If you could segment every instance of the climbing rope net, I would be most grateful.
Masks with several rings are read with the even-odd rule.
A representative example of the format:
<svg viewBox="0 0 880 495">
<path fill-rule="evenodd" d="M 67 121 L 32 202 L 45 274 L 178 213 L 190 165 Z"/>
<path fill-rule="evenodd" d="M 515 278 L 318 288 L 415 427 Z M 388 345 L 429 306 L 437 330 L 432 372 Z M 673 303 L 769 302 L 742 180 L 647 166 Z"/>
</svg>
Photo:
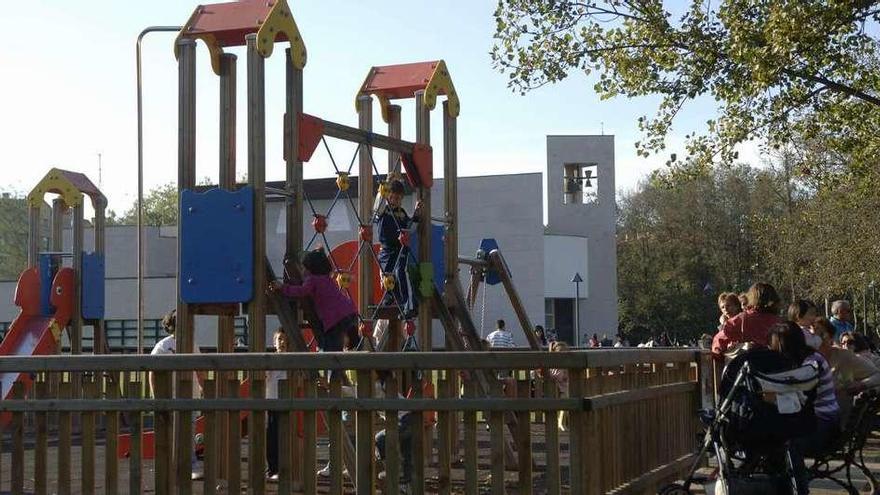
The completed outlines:
<svg viewBox="0 0 880 495">
<path fill-rule="evenodd" d="M 340 288 L 351 298 L 352 272 L 361 254 L 366 251 L 379 268 L 384 268 L 373 246 L 373 225 L 385 209 L 390 207 L 389 199 L 392 181 L 403 179 L 399 171 L 402 157 L 399 153 L 395 164 L 385 177 L 381 175 L 373 157 L 372 150 L 368 143 L 358 143 L 345 169 L 340 167 L 324 136 L 321 136 L 321 142 L 335 171 L 337 191 L 326 212 L 320 213 L 307 193 L 303 197 L 313 216 L 311 224 L 314 232 L 305 249 L 310 251 L 319 239 L 324 246 L 331 264 L 336 282 Z M 400 320 L 405 322 L 406 337 L 402 350 L 419 350 L 415 334 L 415 325 L 395 289 L 401 285 L 398 274 L 406 272 L 405 267 L 418 261 L 413 255 L 410 248 L 411 236 L 409 225 L 401 225 L 397 215 L 391 214 L 399 233 L 398 240 L 400 246 L 391 271 L 382 271 L 380 278 L 382 292 L 378 303 L 367 317 L 358 313 L 360 340 L 356 349 L 369 348 L 379 311 L 391 305 Z M 358 248 L 350 262 L 345 266 L 334 255 L 326 236 L 330 217 L 340 204 L 354 215 L 358 224 Z M 362 150 L 369 156 L 374 182 L 378 183 L 378 193 L 380 200 L 374 207 L 368 219 L 362 217 L 350 193 L 351 173 L 357 158 Z M 406 282 L 411 289 L 412 282 Z"/>
</svg>

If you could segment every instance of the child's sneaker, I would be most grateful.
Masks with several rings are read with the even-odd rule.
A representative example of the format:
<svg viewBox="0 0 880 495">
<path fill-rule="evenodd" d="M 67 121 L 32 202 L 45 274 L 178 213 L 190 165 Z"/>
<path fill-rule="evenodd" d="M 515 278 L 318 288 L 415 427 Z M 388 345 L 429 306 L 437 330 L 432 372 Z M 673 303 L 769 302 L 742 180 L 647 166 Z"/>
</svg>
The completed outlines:
<svg viewBox="0 0 880 495">
<path fill-rule="evenodd" d="M 328 464 L 318 471 L 317 474 L 320 477 L 325 478 L 329 478 L 331 475 L 331 466 L 328 462 Z M 348 477 L 349 474 L 347 469 L 343 469 L 343 477 Z"/>
</svg>

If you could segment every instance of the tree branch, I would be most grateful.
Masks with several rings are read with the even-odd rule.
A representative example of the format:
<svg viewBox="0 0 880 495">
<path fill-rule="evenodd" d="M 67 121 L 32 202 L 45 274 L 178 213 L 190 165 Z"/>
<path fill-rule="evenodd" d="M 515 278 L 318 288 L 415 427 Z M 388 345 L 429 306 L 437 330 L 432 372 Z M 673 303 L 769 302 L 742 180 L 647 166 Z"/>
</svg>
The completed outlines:
<svg viewBox="0 0 880 495">
<path fill-rule="evenodd" d="M 782 68 L 781 72 L 792 77 L 808 80 L 824 86 L 830 90 L 854 97 L 876 106 L 880 106 L 880 98 L 870 95 L 856 89 L 837 82 L 833 81 L 821 76 L 810 74 L 797 70 Z"/>
</svg>

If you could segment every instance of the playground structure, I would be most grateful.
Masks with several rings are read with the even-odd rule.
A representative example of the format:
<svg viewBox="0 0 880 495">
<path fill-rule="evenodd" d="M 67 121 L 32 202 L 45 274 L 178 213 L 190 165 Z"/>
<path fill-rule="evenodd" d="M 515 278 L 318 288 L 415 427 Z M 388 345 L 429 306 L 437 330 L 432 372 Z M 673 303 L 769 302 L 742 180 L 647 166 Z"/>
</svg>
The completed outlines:
<svg viewBox="0 0 880 495">
<path fill-rule="evenodd" d="M 378 319 L 388 320 L 386 338 L 379 342 L 380 350 L 398 350 L 404 327 L 409 340 L 430 351 L 435 315 L 444 327 L 448 351 L 482 350 L 480 339 L 468 309 L 474 305 L 465 298 L 458 279 L 457 180 L 444 180 L 445 211 L 438 227 L 430 217 L 434 169 L 429 122 L 439 96 L 447 96 L 443 104 L 443 169 L 445 178 L 457 178 L 456 124 L 460 103 L 449 72 L 443 60 L 371 68 L 356 96 L 357 129 L 303 113 L 303 75 L 307 51 L 287 2 L 255 2 L 247 1 L 198 6 L 181 30 L 174 45 L 179 68 L 179 135 L 178 186 L 180 190 L 179 293 L 176 336 L 179 353 L 192 353 L 194 315 L 218 315 L 219 352 L 232 351 L 232 320 L 241 304 L 246 305 L 249 325 L 249 352 L 263 352 L 266 340 L 265 315 L 277 314 L 296 352 L 308 351 L 301 330 L 305 321 L 317 323 L 308 301 L 293 303 L 264 291 L 274 275 L 266 257 L 265 204 L 267 193 L 285 196 L 286 238 L 284 280 L 301 280 L 299 260 L 304 249 L 323 237 L 329 214 L 338 203 L 351 206 L 358 220 L 356 256 L 349 260 L 331 259 L 341 286 L 356 285 L 363 348 L 373 351 L 372 329 Z M 390 181 L 406 178 L 427 213 L 412 238 L 420 282 L 416 291 L 420 300 L 417 322 L 408 320 L 398 305 L 378 307 L 374 287 L 381 283 L 383 296 L 400 283 L 390 272 L 379 275 L 373 241 L 373 219 L 390 191 Z M 220 79 L 220 166 L 218 187 L 202 193 L 195 192 L 196 121 L 196 40 L 207 45 L 213 71 Z M 286 187 L 281 191 L 266 190 L 264 65 L 277 41 L 289 43 L 285 58 L 284 158 L 286 165 Z M 222 52 L 225 47 L 246 45 L 247 71 L 248 184 L 240 188 L 235 184 L 236 56 Z M 337 173 L 338 195 L 327 213 L 318 213 L 304 193 L 302 167 L 322 143 Z M 465 260 L 471 266 L 473 285 L 488 277 L 503 280 L 532 349 L 540 349 L 497 245 L 481 259 Z M 356 485 L 373 483 L 372 475 L 354 464 L 372 453 L 371 416 L 358 414 L 357 455 L 347 443 L 344 462 Z M 330 152 L 327 137 L 357 144 L 358 207 L 347 194 L 354 161 L 342 169 Z M 401 140 L 401 107 L 391 101 L 412 98 L 415 103 L 415 143 Z M 254 465 L 264 464 L 265 438 L 251 435 L 248 455 Z M 376 148 L 388 151 L 388 172 L 383 182 L 377 184 L 378 169 L 371 153 Z M 387 136 L 373 132 L 372 97 L 379 101 L 383 119 L 388 125 Z M 480 370 L 474 376 L 479 392 L 487 396 L 497 378 Z M 176 449 L 178 477 L 188 469 L 188 445 L 178 443 Z M 306 244 L 301 228 L 307 204 L 313 216 L 314 236 Z M 263 376 L 251 376 L 249 391 L 254 399 L 264 396 Z M 182 414 L 175 416 L 175 427 L 183 438 L 192 436 L 191 425 Z M 264 417 L 252 414 L 248 421 L 248 432 L 265 431 Z M 192 390 L 191 375 L 179 374 L 177 390 Z M 372 389 L 372 380 L 367 375 L 357 387 Z M 401 245 L 410 246 L 409 235 L 401 233 Z M 508 458 L 513 456 L 513 447 L 508 445 Z"/>
<path fill-rule="evenodd" d="M 48 355 L 60 352 L 62 332 L 68 327 L 72 354 L 80 354 L 82 350 L 82 331 L 84 325 L 92 325 L 94 329 L 94 353 L 105 352 L 103 319 L 104 314 L 104 217 L 106 198 L 86 176 L 79 173 L 52 168 L 27 196 L 29 228 L 28 232 L 27 267 L 20 276 L 15 292 L 15 303 L 22 310 L 12 323 L 0 347 L 0 356 L 19 355 Z M 87 195 L 95 212 L 94 225 L 94 252 L 84 252 L 84 202 Z M 51 230 L 47 245 L 42 245 L 41 224 L 44 198 L 47 193 L 59 195 L 52 203 Z M 0 386 L 5 398 L 9 397 L 14 382 L 21 382 L 26 390 L 30 388 L 32 378 L 25 374 L 5 373 L 0 376 Z M 66 211 L 72 210 L 72 251 L 63 253 L 63 226 Z M 1 415 L 0 428 L 8 423 L 9 415 Z"/>
</svg>

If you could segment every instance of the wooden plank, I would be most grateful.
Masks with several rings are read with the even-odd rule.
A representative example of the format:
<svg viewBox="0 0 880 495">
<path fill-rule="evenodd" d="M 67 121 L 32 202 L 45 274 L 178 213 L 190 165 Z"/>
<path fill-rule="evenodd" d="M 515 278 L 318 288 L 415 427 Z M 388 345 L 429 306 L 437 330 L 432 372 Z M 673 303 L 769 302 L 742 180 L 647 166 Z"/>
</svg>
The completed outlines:
<svg viewBox="0 0 880 495">
<path fill-rule="evenodd" d="M 132 413 L 128 416 L 130 421 L 129 428 L 131 441 L 130 446 L 129 471 L 129 493 L 141 493 L 143 487 L 142 478 L 142 452 L 143 416 L 140 410 Z M 126 397 L 130 400 L 137 401 L 142 399 L 143 383 L 138 380 L 138 374 L 133 374 L 125 373 L 130 381 L 126 381 Z"/>
<path fill-rule="evenodd" d="M 220 441 L 218 423 L 218 412 L 207 412 L 205 415 L 205 428 L 203 436 L 204 468 L 204 484 L 203 493 L 206 495 L 214 495 L 216 492 L 219 468 L 219 447 Z M 203 385 L 203 393 L 205 399 L 214 399 L 217 395 L 217 385 L 219 382 L 215 379 L 207 379 Z"/>
<path fill-rule="evenodd" d="M 356 436 L 357 490 L 358 495 L 371 495 L 375 493 L 373 480 L 374 476 L 373 468 L 374 452 L 373 413 L 369 411 L 357 411 L 355 415 Z M 359 370 L 357 374 L 357 393 L 358 399 L 366 399 L 372 397 L 373 387 L 371 371 Z M 371 198 L 367 197 L 367 204 Z"/>
<path fill-rule="evenodd" d="M 383 493 L 397 495 L 400 491 L 401 459 L 402 455 L 413 455 L 412 451 L 404 453 L 401 452 L 400 446 L 398 409 L 389 409 L 385 411 L 385 484 Z M 385 393 L 386 397 L 397 397 L 399 393 L 399 382 L 396 373 L 391 373 L 386 380 L 385 387 Z M 389 326 L 389 330 L 393 327 Z"/>
<path fill-rule="evenodd" d="M 59 420 L 58 467 L 58 487 L 59 495 L 70 495 L 71 491 L 71 456 L 72 419 L 71 414 L 67 412 L 63 412 L 59 414 Z M 64 381 L 59 384 L 59 396 L 62 401 L 69 400 L 73 395 L 72 386 L 72 382 L 68 381 Z"/>
<path fill-rule="evenodd" d="M 34 491 L 35 495 L 46 495 L 48 492 L 47 477 L 48 465 L 48 424 L 47 426 L 48 413 L 36 413 L 36 426 L 34 480 Z M 40 399 L 50 398 L 49 393 L 49 385 L 43 376 L 34 385 L 35 398 Z"/>
<path fill-rule="evenodd" d="M 620 405 L 650 400 L 675 394 L 697 391 L 699 390 L 698 384 L 694 382 L 684 382 L 652 386 L 644 388 L 632 390 L 627 390 L 589 397 L 584 399 L 584 406 L 585 410 L 591 410 L 595 411 Z"/>
<path fill-rule="evenodd" d="M 105 419 L 104 482 L 105 493 L 117 493 L 118 489 L 119 479 L 118 458 L 115 454 L 117 450 L 118 438 L 120 431 L 119 412 L 105 412 Z M 107 399 L 118 399 L 120 396 L 120 384 L 122 383 L 119 373 L 111 372 L 103 375 Z"/>
<path fill-rule="evenodd" d="M 464 466 L 465 470 L 464 479 L 464 491 L 466 495 L 478 495 L 478 458 L 477 431 L 477 411 L 468 411 L 463 413 L 464 441 Z M 468 398 L 476 396 L 477 390 L 477 385 L 474 379 L 472 378 L 465 382 L 465 394 Z"/>
<path fill-rule="evenodd" d="M 81 414 L 81 490 L 84 495 L 90 495 L 95 494 L 95 413 L 89 412 Z M 84 398 L 93 399 L 98 395 L 97 384 L 92 376 L 85 376 L 82 381 L 83 393 Z"/>
<path fill-rule="evenodd" d="M 317 463 L 316 445 L 317 443 L 317 415 L 315 411 L 304 411 L 303 416 L 303 490 L 305 495 L 315 495 L 317 492 L 317 484 L 316 473 L 318 468 Z M 304 380 L 304 398 L 310 398 L 317 396 L 316 382 L 307 373 L 300 377 Z"/>
<path fill-rule="evenodd" d="M 448 411 L 442 411 L 438 413 L 438 427 L 439 431 L 438 452 L 438 465 L 437 470 L 438 474 L 437 489 L 441 495 L 447 495 L 451 494 L 451 474 L 452 454 L 451 450 L 450 437 L 452 429 L 452 413 Z M 441 398 L 449 398 L 452 396 L 450 374 L 448 371 L 447 376 L 438 383 L 438 396 Z"/>
<path fill-rule="evenodd" d="M 547 495 L 559 495 L 561 491 L 560 475 L 559 434 L 558 423 L 559 411 L 547 410 L 544 413 L 545 450 L 545 475 L 547 491 Z M 543 396 L 550 398 L 555 398 L 558 394 L 558 387 L 555 381 L 551 379 L 545 379 L 543 382 Z"/>
<path fill-rule="evenodd" d="M 174 451 L 174 466 L 171 472 L 171 486 L 177 488 L 178 495 L 192 495 L 192 482 L 193 428 L 194 411 L 176 411 L 173 415 L 173 438 L 172 443 Z M 184 400 L 193 398 L 194 386 L 192 373 L 188 372 L 175 373 L 176 377 L 176 401 Z M 181 305 L 178 305 L 178 329 L 181 329 Z M 189 325 L 190 329 L 195 327 Z"/>
<path fill-rule="evenodd" d="M 11 422 L 12 432 L 11 479 L 11 489 L 13 493 L 24 493 L 24 473 L 25 469 L 24 450 L 24 412 L 13 413 Z M 24 399 L 24 390 L 23 383 L 17 381 L 13 383 L 11 395 L 16 399 Z"/>
<path fill-rule="evenodd" d="M 517 413 L 517 422 L 518 428 L 516 443 L 518 462 L 518 474 L 519 488 L 518 495 L 531 495 L 533 483 L 532 477 L 533 471 L 530 413 L 529 411 L 522 411 Z M 531 385 L 528 380 L 521 380 L 517 382 L 517 395 L 521 397 L 529 397 Z"/>
<path fill-rule="evenodd" d="M 594 368 L 605 367 L 616 367 L 628 364 L 647 363 L 663 363 L 688 362 L 695 361 L 700 351 L 696 351 L 692 349 L 669 349 L 665 348 L 657 349 L 635 348 L 618 349 L 607 349 L 582 351 L 585 355 L 587 361 L 584 367 Z"/>
<path fill-rule="evenodd" d="M 504 481 L 505 471 L 504 411 L 492 411 L 490 414 L 490 453 L 491 475 L 491 493 L 494 495 L 503 495 L 505 492 L 505 485 Z M 493 383 L 492 395 L 495 397 L 504 397 L 501 383 L 497 381 Z"/>
<path fill-rule="evenodd" d="M 408 399 L 373 398 L 369 399 L 346 398 L 332 399 L 322 397 L 306 399 L 215 399 L 208 401 L 201 399 L 148 399 L 135 403 L 125 400 L 72 399 L 61 403 L 50 400 L 14 400 L 0 401 L 0 412 L 36 412 L 40 411 L 89 412 L 117 411 L 122 412 L 148 410 L 159 412 L 192 411 L 223 411 L 230 410 L 281 411 L 294 409 L 320 411 L 332 408 L 354 411 L 375 411 L 389 409 L 404 409 L 418 411 L 491 411 L 496 410 L 512 412 L 545 409 L 576 410 L 582 408 L 583 400 L 562 398 L 556 399 L 509 398 L 491 399 L 483 397 L 468 399 L 446 398 L 442 399 L 429 397 Z"/>
<path fill-rule="evenodd" d="M 229 464 L 226 471 L 227 483 L 227 492 L 236 494 L 241 492 L 241 425 L 240 414 L 237 409 L 230 409 L 228 412 L 227 435 L 229 439 L 227 459 Z M 237 377 L 233 376 L 227 380 L 226 391 L 228 397 L 233 399 L 238 397 L 240 383 Z"/>
<path fill-rule="evenodd" d="M 163 355 L 9 356 L 0 361 L 0 372 L 32 372 L 161 371 L 202 370 L 234 371 L 241 370 L 265 371 L 272 369 L 295 369 L 317 371 L 328 369 L 368 370 L 397 368 L 404 369 L 456 370 L 469 369 L 523 369 L 583 367 L 587 360 L 607 360 L 603 354 L 619 355 L 617 361 L 628 361 L 628 350 L 613 349 L 598 351 L 574 351 L 563 353 L 536 353 L 530 350 L 503 351 L 496 349 L 491 351 L 469 352 L 445 352 L 441 353 L 418 351 L 390 353 L 339 352 L 317 353 L 268 353 L 264 352 L 184 354 Z M 632 355 L 631 359 L 657 360 L 664 362 L 683 361 L 685 356 L 694 357 L 693 351 L 655 350 Z M 663 356 L 653 356 L 652 352 Z M 610 366 L 620 366 L 618 362 Z"/>
<path fill-rule="evenodd" d="M 343 488 L 343 437 L 346 433 L 342 421 L 341 410 L 334 409 L 327 412 L 328 427 L 329 433 L 329 461 L 331 466 L 330 475 L 330 491 L 331 495 L 341 495 Z M 341 397 L 341 373 L 333 373 L 330 382 L 330 397 L 333 398 Z"/>
<path fill-rule="evenodd" d="M 303 427 L 301 414 L 291 412 L 289 423 L 289 436 L 291 444 L 291 457 L 290 455 L 291 464 L 292 490 L 298 491 L 302 491 L 303 483 L 303 447 L 300 433 Z M 302 376 L 295 370 L 287 370 L 287 375 L 290 379 L 289 392 L 290 397 L 300 396 L 303 391 L 303 383 Z"/>
<path fill-rule="evenodd" d="M 651 470 L 632 480 L 609 491 L 609 495 L 619 495 L 635 493 L 644 493 L 648 491 L 652 491 L 659 480 L 663 480 L 683 472 L 690 468 L 697 456 L 693 453 L 689 453 L 678 458 L 669 463 Z"/>
</svg>

